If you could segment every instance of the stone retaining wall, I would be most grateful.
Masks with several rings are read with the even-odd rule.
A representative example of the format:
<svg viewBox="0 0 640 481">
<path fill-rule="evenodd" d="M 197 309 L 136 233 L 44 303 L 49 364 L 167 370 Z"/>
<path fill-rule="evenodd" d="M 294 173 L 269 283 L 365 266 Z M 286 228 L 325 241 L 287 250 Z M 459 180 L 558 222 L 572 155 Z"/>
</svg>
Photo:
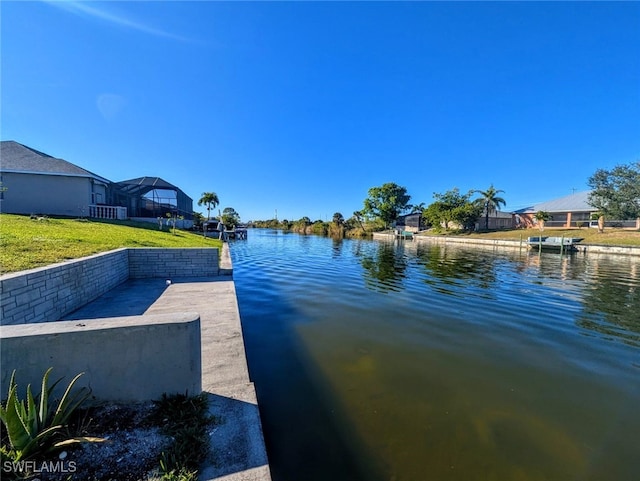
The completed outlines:
<svg viewBox="0 0 640 481">
<path fill-rule="evenodd" d="M 0 324 L 5 325 L 28 323 L 37 323 L 57 320 L 66 314 L 95 299 L 128 279 L 129 275 L 129 265 L 127 249 L 119 249 L 80 259 L 15 273 L 7 274 L 0 277 Z"/>
<path fill-rule="evenodd" d="M 217 276 L 219 267 L 218 254 L 218 249 L 214 248 L 137 248 L 128 250 L 129 278 L 150 278 L 165 277 L 169 279 L 173 277 L 206 277 Z"/>
<path fill-rule="evenodd" d="M 90 302 L 130 278 L 164 277 L 168 278 L 191 277 L 209 277 L 218 275 L 219 265 L 217 248 L 124 248 L 48 266 L 0 276 L 0 324 L 7 325 L 56 321 L 65 315 Z"/>
</svg>

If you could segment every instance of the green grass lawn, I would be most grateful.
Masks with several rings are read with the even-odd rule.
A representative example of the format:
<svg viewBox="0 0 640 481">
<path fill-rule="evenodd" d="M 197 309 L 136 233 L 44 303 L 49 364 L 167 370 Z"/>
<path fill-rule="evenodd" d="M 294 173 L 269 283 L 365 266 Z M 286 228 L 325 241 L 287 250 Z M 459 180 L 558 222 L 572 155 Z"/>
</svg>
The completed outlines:
<svg viewBox="0 0 640 481">
<path fill-rule="evenodd" d="M 491 239 L 520 240 L 521 238 L 526 241 L 527 237 L 548 236 L 583 238 L 582 244 L 615 245 L 640 246 L 640 231 L 634 230 L 627 230 L 611 228 L 606 228 L 603 233 L 599 233 L 597 229 L 593 228 L 571 229 L 547 228 L 542 232 L 536 229 L 502 230 L 498 231 L 466 233 L 459 234 L 442 232 L 437 235 L 457 235 L 474 238 Z M 434 235 L 429 232 L 425 232 L 426 235 Z"/>
<path fill-rule="evenodd" d="M 12 272 L 41 266 L 123 247 L 221 247 L 222 242 L 190 232 L 177 229 L 175 233 L 169 232 L 167 226 L 163 226 L 163 231 L 159 230 L 157 224 L 122 221 L 111 221 L 64 219 L 31 220 L 29 216 L 0 214 L 0 266 L 2 273 Z"/>
</svg>

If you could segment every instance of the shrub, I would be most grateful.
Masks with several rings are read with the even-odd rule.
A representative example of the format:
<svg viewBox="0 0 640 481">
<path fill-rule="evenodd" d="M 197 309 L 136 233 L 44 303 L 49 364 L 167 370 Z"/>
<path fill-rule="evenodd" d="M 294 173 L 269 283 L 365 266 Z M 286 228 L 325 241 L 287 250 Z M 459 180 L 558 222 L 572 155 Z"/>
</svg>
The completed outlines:
<svg viewBox="0 0 640 481">
<path fill-rule="evenodd" d="M 73 378 L 55 408 L 49 402 L 53 390 L 62 378 L 49 387 L 48 380 L 52 368 L 48 368 L 43 377 L 40 394 L 36 396 L 32 394 L 30 384 L 26 390 L 26 399 L 18 400 L 14 369 L 10 382 L 8 396 L 6 402 L 0 406 L 0 418 L 5 428 L 9 446 L 2 446 L 2 458 L 14 461 L 21 461 L 51 452 L 68 445 L 83 442 L 103 441 L 97 438 L 65 438 L 62 432 L 65 427 L 70 416 L 90 395 L 89 388 L 84 387 L 72 394 L 72 388 L 83 372 Z"/>
<path fill-rule="evenodd" d="M 167 452 L 163 453 L 159 463 L 163 481 L 197 481 L 197 469 L 209 454 L 208 427 L 217 420 L 208 414 L 208 399 L 206 394 L 191 396 L 179 394 L 169 395 L 164 394 L 160 400 L 154 401 L 155 407 L 154 411 L 151 415 L 151 420 L 155 419 L 162 422 L 164 433 L 173 439 L 172 445 Z"/>
</svg>

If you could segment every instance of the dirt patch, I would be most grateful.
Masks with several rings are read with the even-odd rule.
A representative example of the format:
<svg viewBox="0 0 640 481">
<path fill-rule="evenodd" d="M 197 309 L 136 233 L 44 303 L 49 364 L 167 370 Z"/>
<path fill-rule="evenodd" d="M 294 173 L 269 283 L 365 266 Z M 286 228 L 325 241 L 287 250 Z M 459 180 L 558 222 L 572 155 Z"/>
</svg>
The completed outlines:
<svg viewBox="0 0 640 481">
<path fill-rule="evenodd" d="M 133 404 L 107 404 L 77 411 L 69 425 L 67 435 L 71 437 L 86 436 L 104 438 L 105 442 L 95 443 L 87 443 L 62 451 L 53 458 L 35 461 L 28 465 L 32 474 L 26 478 L 32 481 L 66 481 L 70 479 L 92 481 L 132 481 L 158 479 L 157 471 L 162 454 L 171 444 L 172 438 L 161 433 L 162 426 L 153 421 L 154 402 Z M 3 472 L 3 480 L 7 473 Z"/>
</svg>

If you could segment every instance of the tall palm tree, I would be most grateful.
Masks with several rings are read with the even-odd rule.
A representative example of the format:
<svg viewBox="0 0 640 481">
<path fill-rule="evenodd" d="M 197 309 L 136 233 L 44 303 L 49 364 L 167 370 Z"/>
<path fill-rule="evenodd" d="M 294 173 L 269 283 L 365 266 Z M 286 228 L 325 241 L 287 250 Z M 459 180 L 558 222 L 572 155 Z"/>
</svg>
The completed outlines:
<svg viewBox="0 0 640 481">
<path fill-rule="evenodd" d="M 499 210 L 500 206 L 505 206 L 506 202 L 503 198 L 498 196 L 499 193 L 503 193 L 503 190 L 498 190 L 494 188 L 492 183 L 489 188 L 485 191 L 476 190 L 475 192 L 480 194 L 481 198 L 477 200 L 483 205 L 485 212 L 485 229 L 488 230 L 489 226 L 489 212 Z"/>
<path fill-rule="evenodd" d="M 206 192 L 202 194 L 202 195 L 197 204 L 200 206 L 204 203 L 207 207 L 208 214 L 207 217 L 207 221 L 210 220 L 210 210 L 216 207 L 219 203 L 218 195 L 214 192 Z"/>
</svg>

